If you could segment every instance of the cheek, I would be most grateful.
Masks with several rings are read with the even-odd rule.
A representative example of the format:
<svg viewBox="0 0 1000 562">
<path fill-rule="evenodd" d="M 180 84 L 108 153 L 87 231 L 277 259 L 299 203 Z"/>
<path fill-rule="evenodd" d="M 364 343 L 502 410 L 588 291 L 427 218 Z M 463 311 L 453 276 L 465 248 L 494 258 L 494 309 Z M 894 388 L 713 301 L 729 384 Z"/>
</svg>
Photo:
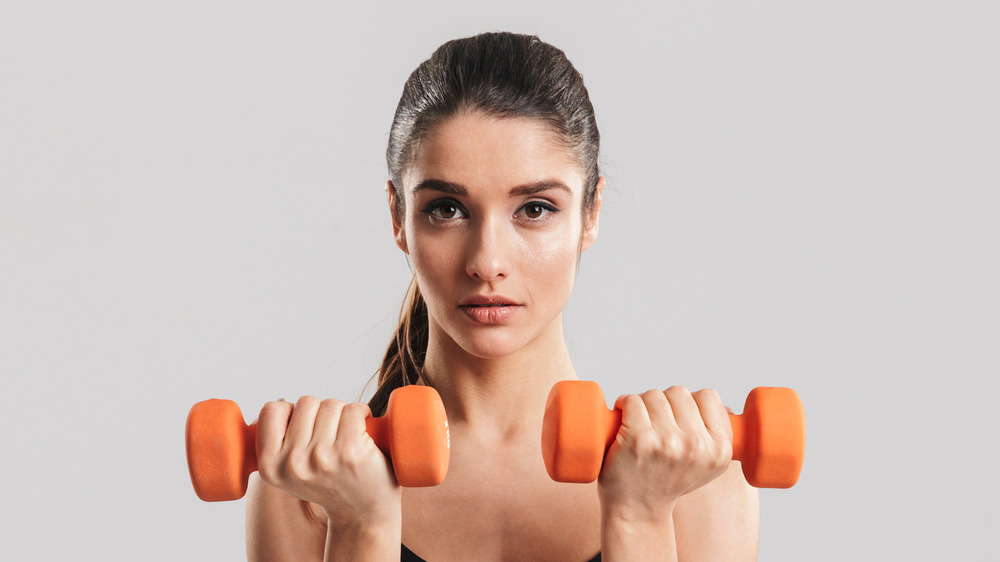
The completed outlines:
<svg viewBox="0 0 1000 562">
<path fill-rule="evenodd" d="M 577 253 L 579 246 L 578 237 L 569 236 L 564 232 L 560 233 L 556 232 L 538 239 L 527 241 L 522 249 L 520 261 L 527 269 L 526 276 L 538 283 L 542 283 L 556 287 L 564 285 L 568 282 L 570 288 L 576 273 Z"/>
<path fill-rule="evenodd" d="M 410 261 L 423 297 L 433 316 L 440 318 L 447 314 L 456 295 L 463 294 L 457 284 L 461 282 L 464 274 L 464 267 L 457 248 L 453 242 L 430 236 L 426 233 L 416 232 L 412 228 L 407 231 L 409 246 Z"/>
<path fill-rule="evenodd" d="M 410 257 L 415 271 L 421 278 L 422 286 L 429 286 L 428 283 L 435 284 L 440 284 L 452 274 L 459 266 L 454 249 L 445 244 L 421 239 L 419 243 L 410 245 Z"/>
</svg>

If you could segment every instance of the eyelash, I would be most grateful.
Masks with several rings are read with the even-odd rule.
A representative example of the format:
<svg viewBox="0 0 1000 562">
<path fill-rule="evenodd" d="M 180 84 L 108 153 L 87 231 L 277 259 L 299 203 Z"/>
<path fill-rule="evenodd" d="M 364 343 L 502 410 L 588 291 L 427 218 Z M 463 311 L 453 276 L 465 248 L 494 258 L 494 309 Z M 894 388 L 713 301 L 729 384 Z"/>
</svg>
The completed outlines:
<svg viewBox="0 0 1000 562">
<path fill-rule="evenodd" d="M 454 219 L 434 216 L 434 212 L 443 207 L 452 207 L 463 212 L 465 211 L 460 204 L 453 200 L 445 199 L 441 199 L 430 203 L 422 212 L 434 219 L 440 221 L 449 221 Z M 560 211 L 560 210 L 548 203 L 541 201 L 530 201 L 517 210 L 519 211 L 527 207 L 539 207 L 547 211 L 542 217 L 533 219 L 529 218 L 528 221 L 535 222 L 540 222 L 546 220 Z"/>
</svg>

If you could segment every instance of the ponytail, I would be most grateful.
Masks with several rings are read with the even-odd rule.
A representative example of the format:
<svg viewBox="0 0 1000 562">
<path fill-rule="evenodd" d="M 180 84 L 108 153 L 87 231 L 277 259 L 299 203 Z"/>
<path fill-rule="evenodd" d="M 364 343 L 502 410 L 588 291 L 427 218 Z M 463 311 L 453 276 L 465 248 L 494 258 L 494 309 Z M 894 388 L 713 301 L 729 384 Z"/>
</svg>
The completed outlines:
<svg viewBox="0 0 1000 562">
<path fill-rule="evenodd" d="M 381 364 L 377 372 L 377 389 L 368 403 L 374 417 L 383 416 L 387 408 L 389 395 L 397 388 L 411 384 L 423 384 L 422 369 L 428 345 L 428 321 L 427 308 L 414 275 L 409 286 L 395 334 L 389 344 Z"/>
</svg>

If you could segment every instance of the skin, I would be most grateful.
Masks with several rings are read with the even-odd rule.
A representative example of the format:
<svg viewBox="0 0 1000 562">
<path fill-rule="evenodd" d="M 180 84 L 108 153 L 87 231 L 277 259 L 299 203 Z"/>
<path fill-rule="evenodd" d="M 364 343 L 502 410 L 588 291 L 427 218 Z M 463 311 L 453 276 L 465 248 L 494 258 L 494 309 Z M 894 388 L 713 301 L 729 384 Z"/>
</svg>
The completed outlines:
<svg viewBox="0 0 1000 562">
<path fill-rule="evenodd" d="M 756 560 L 759 510 L 757 491 L 747 485 L 736 462 L 731 461 L 731 432 L 725 407 L 714 390 L 691 392 L 679 386 L 619 397 L 614 406 L 622 410 L 623 426 L 606 459 L 597 483 L 557 484 L 545 473 L 539 440 L 547 392 L 557 380 L 577 379 L 563 336 L 562 313 L 573 289 L 579 257 L 597 238 L 604 177 L 599 180 L 594 208 L 583 215 L 584 176 L 575 158 L 541 122 L 528 119 L 497 119 L 469 112 L 444 121 L 421 145 L 413 166 L 403 175 L 404 216 L 392 215 L 394 240 L 410 258 L 429 311 L 429 343 L 423 372 L 425 380 L 442 395 L 452 436 L 449 472 L 444 484 L 430 488 L 399 488 L 387 462 L 364 431 L 365 405 L 304 397 L 294 405 L 277 401 L 262 408 L 258 424 L 259 477 L 252 477 L 247 506 L 248 559 L 255 560 L 398 560 L 400 540 L 426 560 L 587 560 L 600 551 L 604 559 Z M 472 321 L 459 303 L 472 296 L 500 294 L 516 304 L 514 314 L 502 324 L 483 324 Z M 543 183 L 551 187 L 533 194 L 510 194 L 515 187 Z M 296 498 L 307 501 L 326 528 L 307 519 Z M 429 179 L 461 187 L 462 194 L 442 190 L 441 183 L 415 191 Z M 387 184 L 390 213 L 395 207 L 394 185 Z"/>
</svg>

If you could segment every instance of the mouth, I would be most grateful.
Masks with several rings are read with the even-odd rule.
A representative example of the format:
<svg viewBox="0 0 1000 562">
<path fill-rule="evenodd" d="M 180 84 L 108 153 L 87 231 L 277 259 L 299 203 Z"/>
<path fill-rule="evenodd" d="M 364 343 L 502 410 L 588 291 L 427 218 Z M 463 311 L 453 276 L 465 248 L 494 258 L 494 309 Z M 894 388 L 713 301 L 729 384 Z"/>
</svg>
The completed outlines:
<svg viewBox="0 0 1000 562">
<path fill-rule="evenodd" d="M 485 325 L 497 325 L 507 323 L 515 314 L 515 312 L 519 310 L 520 306 L 507 301 L 497 301 L 497 302 L 486 304 L 463 304 L 459 306 L 471 320 L 478 324 Z"/>
<path fill-rule="evenodd" d="M 508 298 L 501 295 L 478 295 L 466 299 L 460 303 L 459 307 L 468 308 L 479 308 L 502 307 L 518 306 L 515 302 Z"/>
</svg>

